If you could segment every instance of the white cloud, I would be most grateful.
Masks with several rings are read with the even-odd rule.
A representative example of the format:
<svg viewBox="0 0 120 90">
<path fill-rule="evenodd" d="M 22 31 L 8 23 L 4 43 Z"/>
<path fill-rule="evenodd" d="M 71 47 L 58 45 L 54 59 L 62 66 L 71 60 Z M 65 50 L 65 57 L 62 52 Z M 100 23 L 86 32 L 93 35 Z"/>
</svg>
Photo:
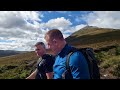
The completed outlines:
<svg viewBox="0 0 120 90">
<path fill-rule="evenodd" d="M 77 31 L 86 26 L 85 24 L 82 24 L 78 25 L 74 27 L 75 29 L 73 30 Z"/>
<path fill-rule="evenodd" d="M 64 27 L 64 29 L 70 26 L 71 24 L 72 26 L 72 24 L 69 19 L 66 19 L 63 17 L 60 18 L 52 19 L 48 21 L 45 25 L 47 27 L 51 29 L 54 28 L 63 29 Z"/>
<path fill-rule="evenodd" d="M 63 31 L 62 31 L 64 38 L 66 38 L 73 33 L 77 31 L 86 26 L 87 25 L 81 24 L 80 25 L 69 27 Z"/>
<path fill-rule="evenodd" d="M 45 33 L 48 31 L 52 29 L 58 29 L 61 30 L 62 33 L 63 33 L 63 35 L 66 38 L 69 34 L 64 33 L 67 32 L 67 29 L 69 29 L 71 27 L 72 24 L 69 19 L 65 19 L 64 17 L 57 18 L 49 20 L 48 22 L 45 23 L 42 23 L 40 24 L 40 28 L 42 30 L 43 38 L 44 38 Z M 42 39 L 42 37 L 39 39 L 38 40 L 42 39 L 45 42 L 45 40 L 44 39 Z M 71 29 L 70 29 L 71 30 Z M 69 30 L 68 30 L 69 31 Z M 72 30 L 73 31 L 73 30 Z"/>
<path fill-rule="evenodd" d="M 38 21 L 41 22 L 40 16 L 41 17 L 43 17 L 42 13 L 34 11 L 0 11 L 0 18 L 1 16 L 0 21 L 0 49 L 11 50 L 30 50 L 32 45 L 35 43 L 38 38 L 39 34 L 43 33 L 42 32 L 40 29 L 40 27 Z"/>
<path fill-rule="evenodd" d="M 27 27 L 27 25 L 26 27 L 27 23 L 30 23 L 26 20 L 35 21 L 41 21 L 41 19 L 39 19 L 39 15 L 41 15 L 37 12 L 29 11 L 0 11 L 0 18 L 1 16 L 0 21 L 0 27 L 6 28 L 10 28 L 8 29 L 13 28 L 20 28 Z"/>
<path fill-rule="evenodd" d="M 120 11 L 95 11 L 87 15 L 82 18 L 83 19 L 88 23 L 88 25 L 92 26 L 96 26 L 106 28 L 111 28 L 120 29 Z"/>
</svg>

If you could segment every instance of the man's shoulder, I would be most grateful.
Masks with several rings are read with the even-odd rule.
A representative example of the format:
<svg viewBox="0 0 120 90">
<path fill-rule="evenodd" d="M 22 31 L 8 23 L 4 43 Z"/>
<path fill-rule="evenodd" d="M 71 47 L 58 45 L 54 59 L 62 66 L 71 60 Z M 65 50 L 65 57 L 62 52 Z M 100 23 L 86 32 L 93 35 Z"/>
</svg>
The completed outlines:
<svg viewBox="0 0 120 90">
<path fill-rule="evenodd" d="M 52 57 L 51 56 L 50 54 L 44 54 L 42 58 Z"/>
<path fill-rule="evenodd" d="M 72 52 L 72 54 L 70 56 L 68 55 L 70 58 L 70 59 L 78 59 L 82 56 L 81 52 L 77 51 L 76 52 Z M 74 61 L 75 60 L 73 60 L 73 61 Z"/>
<path fill-rule="evenodd" d="M 45 54 L 43 58 L 43 59 L 48 60 L 49 59 L 50 60 L 54 60 L 55 58 L 53 55 L 49 54 Z"/>
<path fill-rule="evenodd" d="M 71 64 L 72 63 L 76 63 L 76 64 L 80 62 L 80 61 L 85 59 L 83 55 L 80 51 L 75 51 L 77 52 L 73 52 L 73 53 L 70 57 Z"/>
<path fill-rule="evenodd" d="M 55 57 L 51 54 L 45 54 L 45 56 L 43 57 L 47 58 L 51 58 Z"/>
</svg>

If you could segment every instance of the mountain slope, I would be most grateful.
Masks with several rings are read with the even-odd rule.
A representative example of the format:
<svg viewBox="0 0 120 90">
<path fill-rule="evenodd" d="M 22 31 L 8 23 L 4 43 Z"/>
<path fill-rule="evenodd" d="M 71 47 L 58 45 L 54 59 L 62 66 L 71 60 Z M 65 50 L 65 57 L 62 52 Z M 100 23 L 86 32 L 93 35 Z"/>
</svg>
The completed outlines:
<svg viewBox="0 0 120 90">
<path fill-rule="evenodd" d="M 34 60 L 36 61 L 38 59 L 36 55 L 35 56 L 35 52 L 31 51 L 32 52 L 23 53 L 15 55 L 8 56 L 4 57 L 0 57 L 0 66 L 3 65 L 5 65 L 16 64 L 16 65 L 21 63 L 21 64 L 26 62 L 27 63 L 28 63 Z"/>
<path fill-rule="evenodd" d="M 117 30 L 118 29 L 106 28 L 100 28 L 93 26 L 85 26 L 85 27 L 73 33 L 71 36 L 76 36 L 77 34 L 77 36 L 90 35 L 98 34 L 102 33 L 109 32 Z"/>
<path fill-rule="evenodd" d="M 86 27 L 82 29 L 81 29 L 74 33 L 70 36 L 67 38 L 66 37 L 66 41 L 70 44 L 75 46 L 79 48 L 82 47 L 91 47 L 95 49 L 101 48 L 103 47 L 110 46 L 118 44 L 120 44 L 120 29 L 110 29 L 106 28 L 90 27 Z"/>
</svg>

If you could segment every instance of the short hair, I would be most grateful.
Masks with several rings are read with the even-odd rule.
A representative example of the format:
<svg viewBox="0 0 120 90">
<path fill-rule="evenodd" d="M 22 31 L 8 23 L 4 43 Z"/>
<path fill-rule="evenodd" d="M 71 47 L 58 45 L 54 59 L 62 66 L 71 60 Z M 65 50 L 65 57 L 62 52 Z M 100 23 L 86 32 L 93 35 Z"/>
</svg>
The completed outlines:
<svg viewBox="0 0 120 90">
<path fill-rule="evenodd" d="M 46 34 L 45 37 L 45 39 L 47 35 L 52 39 L 57 38 L 55 39 L 60 39 L 60 40 L 64 39 L 62 32 L 58 29 L 51 29 L 53 30 L 49 30 Z"/>
<path fill-rule="evenodd" d="M 42 42 L 37 42 L 35 45 L 35 46 L 40 45 L 44 48 L 45 48 L 45 44 Z"/>
</svg>

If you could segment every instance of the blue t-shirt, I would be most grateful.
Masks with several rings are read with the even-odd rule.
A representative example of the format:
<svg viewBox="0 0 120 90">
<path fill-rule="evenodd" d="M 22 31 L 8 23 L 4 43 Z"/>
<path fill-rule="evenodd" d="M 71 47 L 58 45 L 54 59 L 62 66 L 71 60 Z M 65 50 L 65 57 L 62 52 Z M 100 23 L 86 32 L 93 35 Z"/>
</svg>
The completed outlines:
<svg viewBox="0 0 120 90">
<path fill-rule="evenodd" d="M 85 58 L 82 53 L 77 51 L 78 52 L 74 52 L 70 57 L 70 61 L 69 64 L 71 71 L 71 73 L 73 77 L 73 79 L 90 79 L 89 71 L 88 67 L 87 62 L 85 59 Z M 53 66 L 54 75 L 54 79 L 62 79 L 63 77 L 62 76 L 63 74 L 66 70 L 66 57 L 69 53 L 70 51 L 73 47 L 67 44 L 66 44 L 64 48 L 62 50 L 56 57 L 55 62 Z"/>
</svg>

